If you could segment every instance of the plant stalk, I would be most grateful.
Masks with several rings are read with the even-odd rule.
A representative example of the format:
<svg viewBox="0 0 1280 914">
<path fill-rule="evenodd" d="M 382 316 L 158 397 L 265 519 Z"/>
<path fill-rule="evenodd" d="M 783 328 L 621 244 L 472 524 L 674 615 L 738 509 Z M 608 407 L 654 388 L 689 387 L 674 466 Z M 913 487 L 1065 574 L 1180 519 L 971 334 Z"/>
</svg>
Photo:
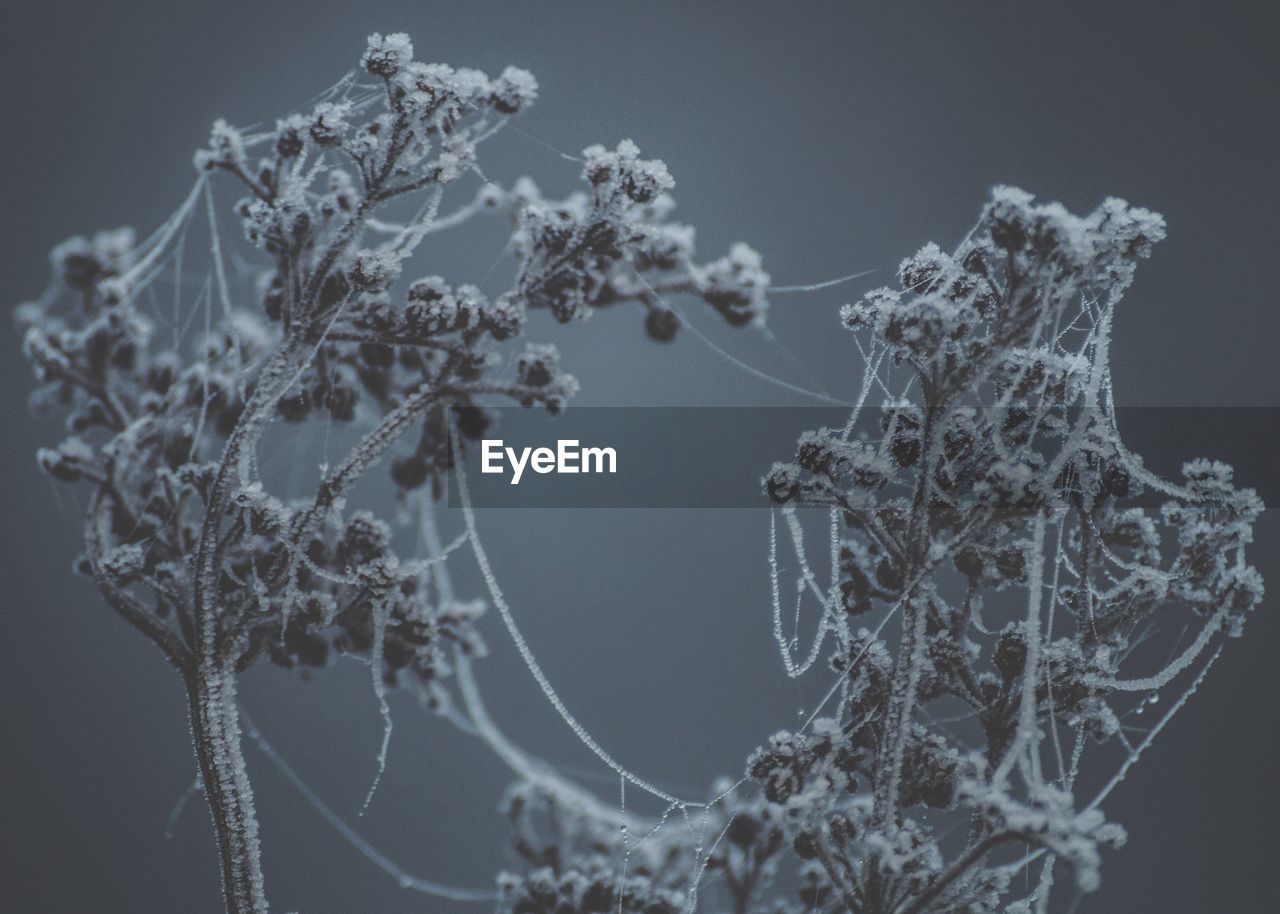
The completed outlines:
<svg viewBox="0 0 1280 914">
<path fill-rule="evenodd" d="M 201 664 L 186 677 L 193 741 L 207 802 L 212 818 L 221 867 L 221 879 L 227 914 L 268 914 L 262 873 L 257 821 L 252 790 L 244 761 L 238 715 L 235 669 L 221 669 L 210 664 Z"/>
</svg>

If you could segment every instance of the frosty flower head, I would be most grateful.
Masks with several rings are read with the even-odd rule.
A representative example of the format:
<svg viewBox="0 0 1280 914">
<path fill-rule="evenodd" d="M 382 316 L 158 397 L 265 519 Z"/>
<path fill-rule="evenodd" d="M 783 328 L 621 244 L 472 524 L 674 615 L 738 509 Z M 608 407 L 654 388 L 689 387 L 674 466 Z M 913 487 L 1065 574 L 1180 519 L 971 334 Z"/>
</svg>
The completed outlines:
<svg viewBox="0 0 1280 914">
<path fill-rule="evenodd" d="M 508 115 L 519 113 L 535 101 L 538 93 L 538 84 L 532 73 L 520 68 L 509 66 L 502 73 L 490 86 L 490 91 L 493 105 L 498 112 Z"/>
<path fill-rule="evenodd" d="M 555 380 L 559 365 L 559 352 L 552 344 L 529 344 L 518 358 L 516 364 L 517 376 L 521 383 L 533 387 L 545 387 Z"/>
<path fill-rule="evenodd" d="M 915 292 L 928 291 L 931 285 L 952 268 L 951 258 L 934 243 L 929 243 L 914 255 L 903 260 L 899 267 L 899 277 L 905 290 Z"/>
<path fill-rule="evenodd" d="M 1185 463 L 1182 468 L 1182 474 L 1191 489 L 1207 498 L 1232 494 L 1235 490 L 1232 484 L 1234 473 L 1233 467 L 1222 462 L 1200 458 Z"/>
<path fill-rule="evenodd" d="M 764 270 L 761 255 L 745 243 L 735 243 L 727 255 L 707 265 L 701 276 L 703 298 L 733 326 L 763 325 L 768 307 L 766 295 L 772 277 Z"/>
<path fill-rule="evenodd" d="M 37 460 L 41 470 L 54 479 L 65 482 L 77 482 L 87 473 L 91 473 L 95 465 L 95 450 L 79 437 L 73 436 L 66 439 L 55 448 L 41 448 L 37 453 Z"/>
<path fill-rule="evenodd" d="M 582 177 L 594 190 L 590 195 L 578 191 L 561 200 L 547 200 L 533 181 L 518 180 L 509 197 L 520 223 L 515 241 L 523 262 L 518 288 L 530 308 L 547 308 L 558 321 L 569 322 L 588 318 L 596 308 L 633 300 L 644 308 L 646 334 L 655 341 L 670 341 L 681 325 L 665 296 L 670 294 L 697 293 L 734 327 L 761 322 L 767 303 L 764 297 L 769 281 L 758 254 L 746 245 L 733 245 L 729 255 L 699 267 L 693 260 L 695 233 L 691 227 L 667 221 L 674 205 L 664 190 L 673 186 L 665 166 L 657 160 L 641 160 L 634 144 L 624 140 L 613 152 L 600 145 L 586 149 Z"/>
<path fill-rule="evenodd" d="M 230 168 L 242 166 L 245 156 L 245 150 L 243 138 L 239 130 L 228 124 L 225 120 L 220 119 L 214 122 L 211 132 L 208 147 L 196 152 L 194 161 L 198 170 L 209 171 L 219 167 Z"/>
<path fill-rule="evenodd" d="M 298 157 L 305 147 L 308 122 L 304 116 L 296 114 L 279 120 L 276 125 L 275 150 L 282 160 L 288 160 Z"/>
<path fill-rule="evenodd" d="M 763 489 L 771 501 L 780 504 L 785 504 L 792 501 L 800 494 L 801 472 L 799 466 L 793 463 L 776 462 L 762 480 Z"/>
<path fill-rule="evenodd" d="M 325 102 L 316 106 L 311 113 L 307 129 L 311 140 L 322 147 L 332 147 L 340 144 L 351 127 L 347 119 L 351 113 L 351 106 L 344 102 Z"/>
<path fill-rule="evenodd" d="M 387 79 L 393 77 L 413 60 L 413 45 L 408 35 L 404 33 L 392 33 L 385 36 L 380 33 L 373 33 L 368 39 L 366 50 L 360 61 L 369 73 Z"/>
<path fill-rule="evenodd" d="M 660 193 L 674 189 L 675 183 L 664 162 L 659 159 L 643 160 L 639 158 L 640 150 L 630 139 L 621 141 L 612 152 L 601 145 L 589 146 L 581 152 L 585 161 L 582 177 L 604 194 L 621 194 L 633 203 L 642 204 L 652 203 Z"/>
<path fill-rule="evenodd" d="M 56 246 L 49 255 L 55 276 L 68 287 L 82 291 L 92 289 L 97 282 L 104 278 L 115 276 L 125 268 L 135 244 L 135 233 L 131 228 L 123 227 L 117 229 L 99 232 L 90 239 L 79 235 Z"/>
<path fill-rule="evenodd" d="M 516 337 L 522 332 L 525 320 L 525 310 L 523 302 L 513 294 L 505 293 L 492 302 L 480 309 L 480 323 L 496 341 L 503 341 Z M 480 294 L 477 289 L 474 294 Z"/>
<path fill-rule="evenodd" d="M 1100 279 L 1122 288 L 1131 282 L 1135 261 L 1149 256 L 1154 245 L 1165 238 L 1164 218 L 1148 210 L 1132 206 L 1117 198 L 1107 198 L 1097 210 L 1085 217 L 1074 217 L 1059 204 L 1035 204 L 1031 195 L 1017 188 L 997 187 L 992 191 L 992 199 L 984 213 L 994 244 L 1011 254 L 1038 257 L 1069 274 L 1081 275 L 1086 279 Z"/>
<path fill-rule="evenodd" d="M 353 261 L 349 274 L 352 285 L 361 292 L 378 293 L 387 290 L 399 276 L 401 269 L 399 260 L 387 251 L 367 250 L 358 251 Z"/>
</svg>

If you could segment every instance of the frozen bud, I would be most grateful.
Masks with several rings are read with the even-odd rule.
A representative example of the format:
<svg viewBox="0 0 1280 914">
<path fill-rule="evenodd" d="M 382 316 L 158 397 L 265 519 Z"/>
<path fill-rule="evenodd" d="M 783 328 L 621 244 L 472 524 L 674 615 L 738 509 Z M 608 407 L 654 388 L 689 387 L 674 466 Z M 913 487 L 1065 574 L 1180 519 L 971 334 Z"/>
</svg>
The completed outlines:
<svg viewBox="0 0 1280 914">
<path fill-rule="evenodd" d="M 593 145 L 583 150 L 584 166 L 582 177 L 596 187 L 620 192 L 633 203 L 644 204 L 652 203 L 663 191 L 671 190 L 675 183 L 663 161 L 658 159 L 646 160 L 639 159 L 639 148 L 630 140 L 622 140 L 613 152 L 600 145 Z"/>
<path fill-rule="evenodd" d="M 934 243 L 929 243 L 914 255 L 904 260 L 899 267 L 899 274 L 904 290 L 915 292 L 927 291 L 945 270 L 951 267 L 951 258 Z"/>
<path fill-rule="evenodd" d="M 477 107 L 484 103 L 489 95 L 491 86 L 490 80 L 484 72 L 473 68 L 458 68 L 454 72 L 451 82 L 451 89 L 458 102 L 467 107 Z"/>
<path fill-rule="evenodd" d="M 347 523 L 338 546 L 338 553 L 340 560 L 353 567 L 364 565 L 386 554 L 390 546 L 391 536 L 390 526 L 367 511 L 361 511 L 353 515 Z"/>
<path fill-rule="evenodd" d="M 24 302 L 15 307 L 13 315 L 15 324 L 21 329 L 25 330 L 33 327 L 45 319 L 45 309 L 38 302 Z"/>
<path fill-rule="evenodd" d="M 459 297 L 440 276 L 429 276 L 414 282 L 408 293 L 408 304 L 405 309 L 405 323 L 409 333 L 418 336 L 430 336 L 469 328 L 475 315 L 464 307 Z"/>
<path fill-rule="evenodd" d="M 1231 466 L 1223 462 L 1201 458 L 1183 463 L 1182 473 L 1188 483 L 1188 487 L 1204 498 L 1229 496 L 1233 491 L 1232 483 L 1234 471 Z"/>
<path fill-rule="evenodd" d="M 450 288 L 444 279 L 436 274 L 415 281 L 410 287 L 407 294 L 409 301 L 413 302 L 430 303 L 444 298 L 450 292 Z"/>
<path fill-rule="evenodd" d="M 582 168 L 582 177 L 594 187 L 599 187 L 612 181 L 617 169 L 617 156 L 598 143 L 594 143 L 582 150 L 582 158 L 587 162 Z"/>
<path fill-rule="evenodd" d="M 399 315 L 389 302 L 379 299 L 365 299 L 356 303 L 351 313 L 352 323 L 356 326 L 379 334 L 392 333 L 396 330 L 399 319 Z"/>
<path fill-rule="evenodd" d="M 1238 637 L 1242 634 L 1245 616 L 1260 604 L 1265 594 L 1263 578 L 1258 570 L 1251 566 L 1231 566 L 1224 575 L 1224 594 L 1229 614 L 1226 623 L 1228 634 L 1233 637 Z"/>
<path fill-rule="evenodd" d="M 510 65 L 491 85 L 491 99 L 496 110 L 504 114 L 515 114 L 526 108 L 537 98 L 538 86 L 536 79 L 530 72 Z"/>
<path fill-rule="evenodd" d="M 104 574 L 118 583 L 127 583 L 143 576 L 145 565 L 145 554 L 142 546 L 135 544 L 124 544 L 116 547 L 105 554 L 100 561 L 100 566 Z"/>
<path fill-rule="evenodd" d="M 296 114 L 277 121 L 275 147 L 277 154 L 283 159 L 292 159 L 301 154 L 305 146 L 306 133 L 309 125 L 305 117 Z"/>
<path fill-rule="evenodd" d="M 352 283 L 358 291 L 374 293 L 382 292 L 389 288 L 399 276 L 401 268 L 399 262 L 395 257 L 380 251 L 365 249 L 357 253 L 349 275 Z"/>
<path fill-rule="evenodd" d="M 695 230 L 691 226 L 674 223 L 658 225 L 636 224 L 636 231 L 634 261 L 636 269 L 642 271 L 650 269 L 673 270 L 685 265 L 694 252 Z"/>
<path fill-rule="evenodd" d="M 461 284 L 454 291 L 454 295 L 460 315 L 468 326 L 475 326 L 482 318 L 482 314 L 488 307 L 488 299 L 476 286 L 469 284 Z"/>
<path fill-rule="evenodd" d="M 396 80 L 396 91 L 403 105 L 414 114 L 428 116 L 436 112 L 441 104 L 450 97 L 454 76 L 453 68 L 444 64 L 428 64 L 413 62 L 402 68 Z"/>
<path fill-rule="evenodd" d="M 976 483 L 974 489 L 977 495 L 996 509 L 1022 511 L 1034 508 L 1042 502 L 1042 495 L 1035 472 L 1028 463 L 997 460 L 989 469 L 985 478 Z"/>
<path fill-rule="evenodd" d="M 771 281 L 770 275 L 763 269 L 761 255 L 748 245 L 739 242 L 732 245 L 727 255 L 709 264 L 704 268 L 702 296 L 732 326 L 763 323 L 768 304 L 765 294 Z"/>
<path fill-rule="evenodd" d="M 543 389 L 542 399 L 549 413 L 557 414 L 569 400 L 578 393 L 580 385 L 575 376 L 567 373 L 558 373 L 551 384 Z M 528 406 L 528 401 L 524 404 Z"/>
<path fill-rule="evenodd" d="M 829 473 L 838 460 L 844 443 L 828 429 L 824 428 L 816 432 L 812 431 L 803 433 L 799 440 L 797 452 L 797 462 L 801 468 L 814 473 Z"/>
<path fill-rule="evenodd" d="M 110 268 L 118 268 L 129 258 L 135 246 L 136 239 L 134 230 L 128 226 L 96 232 L 92 244 L 95 255 L 101 263 Z"/>
<path fill-rule="evenodd" d="M 368 39 L 366 50 L 361 59 L 362 65 L 373 75 L 386 79 L 393 77 L 413 60 L 413 47 L 407 33 L 394 33 L 384 36 L 379 33 L 373 33 Z"/>
<path fill-rule="evenodd" d="M 645 320 L 645 332 L 650 339 L 660 342 L 671 342 L 676 336 L 680 323 L 679 317 L 675 311 L 669 308 L 659 307 L 648 310 Z"/>
<path fill-rule="evenodd" d="M 286 422 L 297 423 L 304 421 L 309 417 L 312 409 L 312 399 L 309 391 L 304 389 L 298 392 L 289 393 L 279 398 L 276 406 L 277 412 Z"/>
<path fill-rule="evenodd" d="M 769 473 L 762 480 L 762 485 L 767 496 L 774 502 L 778 504 L 784 504 L 795 499 L 799 493 L 800 487 L 800 469 L 795 463 L 787 463 L 775 462 Z"/>
<path fill-rule="evenodd" d="M 94 451 L 88 444 L 78 437 L 66 438 L 56 449 L 41 448 L 37 453 L 37 460 L 41 470 L 52 478 L 63 482 L 74 482 L 81 479 L 86 469 L 92 466 L 94 458 Z"/>
<path fill-rule="evenodd" d="M 894 470 L 890 461 L 880 454 L 876 446 L 868 442 L 849 442 L 841 451 L 833 468 L 834 475 L 860 489 L 868 490 L 883 487 L 892 478 Z"/>
<path fill-rule="evenodd" d="M 426 460 L 417 454 L 405 457 L 398 457 L 391 463 L 391 477 L 395 484 L 404 490 L 412 490 L 421 487 L 427 480 L 430 468 Z"/>
<path fill-rule="evenodd" d="M 1166 226 L 1164 218 L 1159 214 L 1144 208 L 1130 206 L 1125 200 L 1107 197 L 1094 218 L 1098 220 L 1100 230 L 1111 245 L 1117 248 L 1123 256 L 1132 259 L 1144 258 L 1150 255 L 1153 245 L 1166 238 Z"/>
<path fill-rule="evenodd" d="M 882 419 L 882 427 L 889 439 L 889 452 L 895 464 L 901 468 L 908 468 L 914 465 L 920 456 L 922 448 L 921 433 L 923 414 L 919 408 L 905 400 L 892 400 L 885 403 Z"/>
<path fill-rule="evenodd" d="M 325 389 L 320 392 L 321 402 L 335 420 L 342 422 L 354 421 L 360 397 L 358 391 L 349 378 L 335 376 L 331 384 Z"/>
<path fill-rule="evenodd" d="M 240 131 L 230 125 L 224 119 L 217 119 L 212 126 L 208 147 L 197 152 L 194 161 L 197 169 L 207 171 L 220 167 L 234 167 L 243 163 L 245 153 L 243 139 Z"/>
<path fill-rule="evenodd" d="M 357 579 L 361 586 L 376 593 L 389 591 L 399 583 L 398 571 L 399 567 L 398 559 L 393 555 L 388 555 L 373 559 L 356 567 L 355 571 Z"/>
<path fill-rule="evenodd" d="M 74 289 L 84 290 L 91 287 L 101 273 L 103 266 L 95 254 L 93 246 L 87 238 L 77 236 L 63 242 L 55 247 L 50 254 L 50 261 L 55 271 L 66 285 Z"/>
<path fill-rule="evenodd" d="M 516 360 L 516 367 L 518 383 L 531 387 L 546 387 L 554 381 L 558 373 L 559 353 L 554 345 L 546 344 L 529 344 Z"/>
<path fill-rule="evenodd" d="M 458 375 L 467 380 L 475 380 L 481 377 L 485 372 L 494 369 L 501 361 L 501 355 L 492 348 L 480 346 L 472 346 L 459 353 L 460 362 L 457 368 Z"/>
<path fill-rule="evenodd" d="M 524 324 L 525 310 L 522 300 L 510 293 L 505 293 L 482 311 L 480 316 L 483 327 L 497 340 L 504 341 L 518 335 Z"/>
<path fill-rule="evenodd" d="M 902 298 L 897 291 L 887 288 L 879 288 L 866 293 L 860 302 L 844 304 L 840 310 L 840 318 L 845 327 L 853 332 L 876 327 L 882 314 L 896 310 Z"/>
<path fill-rule="evenodd" d="M 438 183 L 449 183 L 458 179 L 468 172 L 476 162 L 476 150 L 474 144 L 462 139 L 454 139 L 449 141 L 438 157 L 436 179 Z"/>
<path fill-rule="evenodd" d="M 644 204 L 652 203 L 661 191 L 668 190 L 675 185 L 663 161 L 657 159 L 642 163 L 643 167 L 632 169 L 626 176 L 622 184 L 623 191 L 633 202 Z"/>
<path fill-rule="evenodd" d="M 992 190 L 992 200 L 987 206 L 985 214 L 992 240 L 1000 247 L 1012 251 L 1020 250 L 1027 243 L 1032 219 L 1031 207 L 1032 195 L 1020 189 L 1006 186 L 998 186 Z"/>
<path fill-rule="evenodd" d="M 348 212 L 354 210 L 359 201 L 360 193 L 350 173 L 342 169 L 334 169 L 329 172 L 328 179 L 328 186 L 329 192 L 324 201 L 324 207 L 327 215 L 337 211 Z"/>
<path fill-rule="evenodd" d="M 319 146 L 333 146 L 339 144 L 349 128 L 347 118 L 351 107 L 345 103 L 322 103 L 314 109 L 309 124 L 309 135 Z"/>
<path fill-rule="evenodd" d="M 492 183 L 487 183 L 483 185 L 478 193 L 478 200 L 480 204 L 486 208 L 494 209 L 500 206 L 503 202 L 506 196 L 502 188 L 496 184 Z"/>
</svg>

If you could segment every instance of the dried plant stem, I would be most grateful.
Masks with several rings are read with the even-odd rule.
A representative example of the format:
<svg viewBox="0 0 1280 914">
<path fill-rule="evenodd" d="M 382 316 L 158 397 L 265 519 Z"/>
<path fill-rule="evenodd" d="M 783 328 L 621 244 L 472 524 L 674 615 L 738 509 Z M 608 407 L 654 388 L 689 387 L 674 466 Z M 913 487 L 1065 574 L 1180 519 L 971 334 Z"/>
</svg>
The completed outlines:
<svg viewBox="0 0 1280 914">
<path fill-rule="evenodd" d="M 203 665 L 186 677 L 193 740 L 205 794 L 212 817 L 220 862 L 223 893 L 228 914 L 265 914 L 268 910 L 262 873 L 257 821 L 252 790 L 243 756 L 237 706 L 236 675 L 234 669 L 222 669 L 215 665 Z"/>
</svg>

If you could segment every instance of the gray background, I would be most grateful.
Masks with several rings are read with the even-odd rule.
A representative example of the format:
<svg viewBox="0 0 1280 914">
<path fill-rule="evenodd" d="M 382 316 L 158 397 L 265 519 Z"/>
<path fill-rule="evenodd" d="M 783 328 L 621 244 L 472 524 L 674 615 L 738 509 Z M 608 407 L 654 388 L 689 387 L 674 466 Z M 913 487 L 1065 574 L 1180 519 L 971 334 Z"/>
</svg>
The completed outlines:
<svg viewBox="0 0 1280 914">
<path fill-rule="evenodd" d="M 875 268 L 865 284 L 888 281 L 898 260 L 929 238 L 950 245 L 969 227 L 991 183 L 1012 182 L 1081 210 L 1114 193 L 1165 212 L 1171 233 L 1124 304 L 1116 328 L 1116 385 L 1123 404 L 1280 407 L 1274 360 L 1280 317 L 1275 301 L 1275 31 L 1261 4 L 903 4 L 447 3 L 320 2 L 304 4 L 6 3 L 0 28 L 4 158 L 2 300 L 16 303 L 44 286 L 47 248 L 70 233 L 121 223 L 154 226 L 191 185 L 190 154 L 217 115 L 244 124 L 288 112 L 353 66 L 369 30 L 409 30 L 421 57 L 495 70 L 514 62 L 538 74 L 543 98 L 519 126 L 547 144 L 570 152 L 630 135 L 676 174 L 682 216 L 698 225 L 704 255 L 740 237 L 759 247 L 778 283 L 799 283 Z M 0 681 L 0 910 L 20 912 L 214 912 L 220 909 L 207 814 L 193 804 L 166 842 L 164 820 L 193 772 L 180 685 L 158 656 L 66 571 L 77 546 L 78 504 L 37 475 L 31 453 L 57 432 L 26 417 L 29 379 L 14 336 L 0 361 L 3 428 L 4 661 Z M 743 511 L 489 514 L 489 545 L 532 643 L 567 701 L 600 740 L 631 767 L 685 792 L 697 792 L 815 698 L 783 677 L 767 629 L 764 516 Z M 1273 656 L 1280 632 L 1271 600 L 1107 810 L 1130 829 L 1131 847 L 1106 861 L 1103 892 L 1084 901 L 1083 911 L 1256 912 L 1275 910 L 1277 726 Z M 360 830 L 411 871 L 461 884 L 485 885 L 502 858 L 503 825 L 494 808 L 506 774 L 478 748 L 398 699 L 388 772 Z M 322 796 L 353 820 L 373 772 L 380 728 L 366 668 L 344 663 L 308 682 L 265 667 L 247 677 L 246 702 L 262 726 Z M 534 326 L 560 344 L 592 404 L 787 403 L 794 399 L 743 374 L 688 338 L 664 350 L 641 339 L 636 315 L 616 314 L 564 331 Z M 270 893 L 278 911 L 447 911 L 450 905 L 405 892 L 354 854 L 252 748 Z M 785 348 L 702 321 L 709 335 L 751 363 L 800 382 L 847 392 L 857 364 L 833 317 L 847 290 L 776 299 L 770 325 Z M 549 711 L 491 619 L 492 655 L 479 670 L 496 717 L 516 736 L 568 766 L 601 773 Z M 1276 413 L 1263 409 L 1223 414 L 1195 453 L 1247 458 L 1249 481 L 1273 490 Z M 528 170 L 556 190 L 571 186 L 577 168 L 527 137 L 507 132 L 489 167 L 500 180 Z M 1272 582 L 1280 581 L 1280 522 L 1263 520 L 1255 559 Z M 497 249 L 493 244 L 432 266 L 460 282 L 484 272 Z M 1149 427 L 1136 443 L 1146 453 L 1168 442 Z"/>
</svg>

